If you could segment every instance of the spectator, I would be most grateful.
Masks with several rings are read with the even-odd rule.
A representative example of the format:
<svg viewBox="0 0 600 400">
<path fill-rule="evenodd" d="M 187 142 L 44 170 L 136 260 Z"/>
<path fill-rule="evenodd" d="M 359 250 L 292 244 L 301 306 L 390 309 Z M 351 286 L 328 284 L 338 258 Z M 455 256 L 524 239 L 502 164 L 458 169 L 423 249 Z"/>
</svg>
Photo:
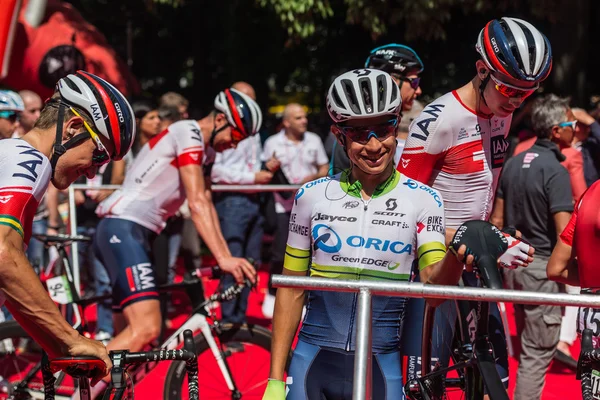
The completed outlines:
<svg viewBox="0 0 600 400">
<path fill-rule="evenodd" d="M 585 191 L 587 187 L 584 176 L 583 163 L 583 158 L 581 153 L 572 146 L 576 128 L 575 127 L 577 121 L 571 109 L 569 108 L 565 120 L 557 126 L 558 129 L 552 132 L 551 140 L 558 145 L 559 149 L 565 157 L 561 163 L 569 171 L 573 202 L 574 204 Z M 530 148 L 537 141 L 537 136 L 525 140 L 516 145 L 513 155 L 514 156 Z"/>
<path fill-rule="evenodd" d="M 397 140 L 397 148 L 394 157 L 395 166 L 399 164 L 406 140 L 409 134 L 409 129 L 410 125 L 415 118 L 420 114 L 424 107 L 418 100 L 413 100 L 412 105 L 410 110 L 403 112 L 398 127 L 396 134 Z"/>
<path fill-rule="evenodd" d="M 259 193 L 233 192 L 214 192 L 215 206 L 218 214 L 222 232 L 232 256 L 237 257 L 251 258 L 260 264 L 264 220 L 260 207 Z M 268 184 L 274 175 L 269 171 L 261 170 L 261 144 L 259 134 L 240 141 L 236 148 L 217 153 L 211 175 L 214 184 Z M 221 303 L 221 307 L 223 322 L 240 324 L 246 322 L 247 299 L 250 291 L 247 287 L 239 298 Z M 251 85 L 244 82 L 237 82 L 231 86 L 255 100 L 255 92 Z M 231 275 L 225 275 L 220 279 L 224 288 L 231 286 L 236 282 Z"/>
<path fill-rule="evenodd" d="M 132 154 L 134 158 L 143 146 L 149 141 L 149 139 L 156 135 L 160 132 L 161 122 L 157 108 L 151 103 L 147 101 L 137 101 L 132 103 L 132 108 L 136 119 L 137 129 L 136 140 L 132 149 Z"/>
<path fill-rule="evenodd" d="M 15 132 L 15 136 L 20 138 L 32 129 L 35 122 L 39 118 L 42 107 L 43 107 L 42 100 L 38 94 L 29 90 L 21 90 L 19 94 L 23 101 L 24 105 L 24 109 L 19 118 L 19 125 Z"/>
<path fill-rule="evenodd" d="M 158 109 L 158 114 L 160 121 L 160 131 L 167 129 L 171 124 L 178 121 L 182 119 L 181 115 L 182 115 L 177 107 L 168 105 L 161 105 Z"/>
<path fill-rule="evenodd" d="M 161 96 L 159 103 L 159 107 L 167 106 L 168 107 L 176 107 L 180 115 L 177 120 L 182 119 L 188 119 L 188 111 L 189 101 L 184 97 L 178 93 L 174 92 L 167 92 Z"/>
<path fill-rule="evenodd" d="M 600 124 L 590 115 L 582 109 L 574 108 L 572 111 L 577 120 L 577 124 L 575 132 L 575 137 L 573 143 L 573 147 L 580 151 L 583 157 L 584 169 L 584 175 L 587 186 L 591 186 L 596 180 L 600 179 Z"/>
<path fill-rule="evenodd" d="M 268 138 L 265 144 L 262 157 L 267 163 L 267 169 L 273 172 L 280 169 L 285 180 L 290 184 L 303 184 L 327 175 L 328 169 L 328 161 L 322 141 L 318 135 L 307 131 L 307 118 L 306 113 L 301 105 L 294 103 L 287 105 L 283 113 L 283 129 L 278 133 Z M 271 266 L 271 274 L 278 274 L 282 273 L 290 214 L 293 205 L 294 197 L 287 194 L 275 193 L 275 208 L 277 215 L 277 231 L 272 245 Z M 275 299 L 275 289 L 270 287 L 269 292 L 265 297 L 262 309 L 264 316 L 272 319 Z"/>
<path fill-rule="evenodd" d="M 532 107 L 532 126 L 538 137 L 532 148 L 513 157 L 506 163 L 499 183 L 494 211 L 490 220 L 499 227 L 513 227 L 521 231 L 524 238 L 532 244 L 536 251 L 534 260 L 528 267 L 505 271 L 506 286 L 511 289 L 550 293 L 559 293 L 558 284 L 547 279 L 546 265 L 558 237 L 568 222 L 573 209 L 572 196 L 566 188 L 570 187 L 569 174 L 561 164 L 565 158 L 554 138 L 566 136 L 564 130 L 572 128 L 563 124 L 573 118 L 567 99 L 562 99 L 552 94 L 536 99 Z M 521 339 L 521 349 L 514 400 L 540 399 L 544 384 L 546 372 L 553 357 L 559 340 L 561 317 L 561 307 L 542 305 L 515 305 L 517 332 Z"/>
</svg>

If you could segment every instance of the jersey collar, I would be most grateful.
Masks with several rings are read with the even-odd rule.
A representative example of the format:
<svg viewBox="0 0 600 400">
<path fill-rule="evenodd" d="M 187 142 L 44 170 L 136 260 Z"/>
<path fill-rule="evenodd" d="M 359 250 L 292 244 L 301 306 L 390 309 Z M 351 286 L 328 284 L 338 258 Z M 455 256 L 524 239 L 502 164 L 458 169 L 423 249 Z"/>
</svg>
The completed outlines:
<svg viewBox="0 0 600 400">
<path fill-rule="evenodd" d="M 351 183 L 349 179 L 351 175 L 351 169 L 347 169 L 342 172 L 340 179 L 340 185 L 342 189 L 345 192 L 350 195 L 357 198 L 361 198 L 362 184 L 357 179 L 355 182 Z M 376 198 L 384 195 L 388 193 L 395 188 L 400 180 L 400 174 L 396 169 L 387 180 L 378 185 L 373 194 L 371 198 Z"/>
</svg>

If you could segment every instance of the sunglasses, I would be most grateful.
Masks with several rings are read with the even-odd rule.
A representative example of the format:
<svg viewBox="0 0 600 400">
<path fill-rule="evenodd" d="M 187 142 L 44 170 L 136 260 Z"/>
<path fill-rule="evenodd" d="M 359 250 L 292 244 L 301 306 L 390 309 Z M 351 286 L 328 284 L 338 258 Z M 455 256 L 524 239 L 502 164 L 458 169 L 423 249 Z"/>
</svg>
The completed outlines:
<svg viewBox="0 0 600 400">
<path fill-rule="evenodd" d="M 372 137 L 377 138 L 380 142 L 385 140 L 388 138 L 396 135 L 396 128 L 398 123 L 398 119 L 392 119 L 386 123 L 378 125 L 366 127 L 346 127 L 338 125 L 334 126 L 348 138 L 354 142 L 364 145 L 368 143 Z"/>
<path fill-rule="evenodd" d="M 96 147 L 93 153 L 92 158 L 92 162 L 94 166 L 102 166 L 110 161 L 110 157 L 106 149 L 102 143 L 98 135 L 81 116 L 76 110 L 70 107 L 71 112 L 72 112 L 78 117 L 82 118 L 84 126 L 92 139 Z"/>
<path fill-rule="evenodd" d="M 19 116 L 19 113 L 10 111 L 3 111 L 1 112 L 0 113 L 0 118 L 6 119 L 9 120 L 10 123 L 14 123 L 18 120 Z"/>
<path fill-rule="evenodd" d="M 525 99 L 531 95 L 539 88 L 539 84 L 537 84 L 533 87 L 529 88 L 522 88 L 511 85 L 501 81 L 492 74 L 488 75 L 495 84 L 495 88 L 499 93 L 508 98 L 518 98 Z"/>
<path fill-rule="evenodd" d="M 574 130 L 576 129 L 577 121 L 575 120 L 573 121 L 569 121 L 560 123 L 556 126 L 561 127 L 572 127 L 570 128 Z"/>
<path fill-rule="evenodd" d="M 410 87 L 415 90 L 419 88 L 420 84 L 420 77 L 409 78 L 395 73 L 391 73 L 390 75 L 395 79 L 405 82 L 409 82 Z"/>
</svg>

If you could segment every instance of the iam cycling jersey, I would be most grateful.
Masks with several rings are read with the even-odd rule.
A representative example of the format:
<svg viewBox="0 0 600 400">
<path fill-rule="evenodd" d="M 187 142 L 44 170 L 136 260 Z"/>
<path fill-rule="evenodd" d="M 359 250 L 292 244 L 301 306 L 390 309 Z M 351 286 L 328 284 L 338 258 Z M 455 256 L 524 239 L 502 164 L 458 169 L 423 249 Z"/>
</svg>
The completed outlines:
<svg viewBox="0 0 600 400">
<path fill-rule="evenodd" d="M 438 192 L 395 171 L 388 180 L 378 187 L 370 200 L 363 200 L 360 194 L 361 186 L 359 182 L 349 183 L 345 172 L 330 178 L 322 178 L 303 185 L 296 194 L 289 224 L 289 232 L 284 267 L 294 271 L 310 271 L 311 276 L 342 279 L 409 281 L 413 261 L 418 260 L 420 270 L 442 259 L 445 254 L 443 204 Z M 355 346 L 355 312 L 358 294 L 333 292 L 310 291 L 306 315 L 298 338 L 310 344 L 353 351 Z M 373 352 L 378 353 L 398 351 L 400 324 L 405 302 L 404 298 L 389 296 L 373 296 Z"/>
<path fill-rule="evenodd" d="M 45 193 L 51 178 L 51 168 L 50 163 L 46 156 L 22 139 L 5 139 L 0 142 L 0 188 L 0 225 L 8 226 L 16 231 L 23 239 L 25 245 L 29 244 L 33 219 L 40 201 Z"/>
<path fill-rule="evenodd" d="M 600 213 L 599 209 L 600 201 L 600 181 L 597 181 L 587 190 L 578 202 L 576 206 L 569 222 L 560 236 L 561 240 L 566 244 L 573 247 L 574 254 L 577 256 L 580 285 L 583 289 L 600 289 L 600 275 L 598 272 L 597 250 L 600 249 Z"/>
<path fill-rule="evenodd" d="M 187 165 L 194 164 L 202 165 L 214 161 L 214 151 L 206 148 L 198 123 L 193 120 L 183 120 L 170 125 L 167 129 L 150 139 L 148 143 L 142 148 L 126 175 L 122 188 L 116 191 L 98 206 L 97 214 L 102 217 L 123 219 L 135 222 L 156 233 L 160 233 L 166 224 L 166 220 L 178 210 L 185 200 L 185 191 L 179 175 L 179 168 Z"/>
<path fill-rule="evenodd" d="M 509 130 L 512 116 L 501 118 L 479 114 L 465 105 L 460 99 L 456 90 L 441 97 L 429 104 L 411 124 L 410 131 L 398 168 L 400 172 L 439 191 L 444 199 L 446 223 L 448 227 L 456 229 L 467 220 L 487 220 L 492 210 L 495 192 L 508 144 L 505 138 Z"/>
</svg>

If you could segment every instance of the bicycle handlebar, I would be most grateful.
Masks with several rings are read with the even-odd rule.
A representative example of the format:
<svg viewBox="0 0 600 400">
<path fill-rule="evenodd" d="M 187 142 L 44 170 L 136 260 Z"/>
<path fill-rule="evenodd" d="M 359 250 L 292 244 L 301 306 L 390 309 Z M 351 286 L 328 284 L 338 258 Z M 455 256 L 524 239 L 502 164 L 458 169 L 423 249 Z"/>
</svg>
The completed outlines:
<svg viewBox="0 0 600 400">
<path fill-rule="evenodd" d="M 111 380 L 113 388 L 105 393 L 104 398 L 109 399 L 121 400 L 127 387 L 127 382 L 125 378 L 125 372 L 128 366 L 139 363 L 162 361 L 185 361 L 188 380 L 188 387 L 189 399 L 198 400 L 199 396 L 198 387 L 198 368 L 196 348 L 192 331 L 188 329 L 183 332 L 184 340 L 183 349 L 175 350 L 167 350 L 163 349 L 143 352 L 130 352 L 126 350 L 110 351 L 109 356 L 114 364 L 111 370 Z M 55 393 L 54 386 L 55 379 L 51 372 L 62 370 L 76 378 L 84 385 L 79 387 L 89 388 L 89 374 L 93 368 L 97 367 L 102 361 L 96 358 L 86 357 L 59 358 L 49 362 L 45 357 L 42 367 L 44 382 L 45 400 L 54 400 Z"/>
</svg>

